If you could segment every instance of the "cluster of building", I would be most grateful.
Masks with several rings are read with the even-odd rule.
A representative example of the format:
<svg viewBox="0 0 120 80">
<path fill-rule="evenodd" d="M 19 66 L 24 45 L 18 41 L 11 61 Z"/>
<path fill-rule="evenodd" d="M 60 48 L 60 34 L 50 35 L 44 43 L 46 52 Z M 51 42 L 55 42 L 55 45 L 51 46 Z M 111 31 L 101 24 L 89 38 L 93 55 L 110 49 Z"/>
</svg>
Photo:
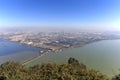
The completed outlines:
<svg viewBox="0 0 120 80">
<path fill-rule="evenodd" d="M 37 33 L 31 32 L 7 32 L 5 33 L 0 33 L 0 38 L 12 41 L 18 42 L 20 43 L 29 45 L 42 48 L 45 48 L 49 50 L 54 51 L 60 50 L 60 51 L 67 48 L 73 47 L 77 47 L 82 46 L 89 43 L 98 41 L 103 40 L 116 39 L 120 39 L 120 35 L 113 33 L 97 32 L 72 32 L 74 33 L 66 32 L 67 33 L 63 32 L 35 32 Z"/>
</svg>

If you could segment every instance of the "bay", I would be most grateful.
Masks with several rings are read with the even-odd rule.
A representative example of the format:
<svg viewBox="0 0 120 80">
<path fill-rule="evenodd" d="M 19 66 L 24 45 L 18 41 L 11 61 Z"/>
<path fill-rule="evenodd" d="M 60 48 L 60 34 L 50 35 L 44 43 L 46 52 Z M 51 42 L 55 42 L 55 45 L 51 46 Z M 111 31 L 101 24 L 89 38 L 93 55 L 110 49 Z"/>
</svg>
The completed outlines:
<svg viewBox="0 0 120 80">
<path fill-rule="evenodd" d="M 38 56 L 39 55 L 39 51 L 44 50 L 42 48 L 38 48 L 26 45 L 20 44 L 16 42 L 13 42 L 5 40 L 0 40 L 0 64 L 1 64 L 7 61 L 12 61 L 25 62 L 23 61 L 28 60 Z"/>
<path fill-rule="evenodd" d="M 51 62 L 63 63 L 64 62 L 68 60 L 70 58 L 68 57 L 73 57 L 79 60 L 79 62 L 83 63 L 84 64 L 88 67 L 94 69 L 95 69 L 103 73 L 104 74 L 108 75 L 110 77 L 115 76 L 113 75 L 118 74 L 120 67 L 120 40 L 103 40 L 105 41 L 93 42 L 95 43 L 88 44 L 82 47 L 77 48 L 73 48 L 60 52 L 52 52 L 48 54 L 46 54 L 39 58 L 27 64 L 28 66 L 32 66 L 36 64 Z"/>
</svg>

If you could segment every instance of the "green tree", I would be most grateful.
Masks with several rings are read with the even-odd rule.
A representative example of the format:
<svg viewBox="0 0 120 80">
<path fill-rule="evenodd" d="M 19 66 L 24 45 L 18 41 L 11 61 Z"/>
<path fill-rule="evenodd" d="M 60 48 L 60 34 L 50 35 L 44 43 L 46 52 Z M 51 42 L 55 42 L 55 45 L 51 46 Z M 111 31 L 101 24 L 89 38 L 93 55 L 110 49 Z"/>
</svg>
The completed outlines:
<svg viewBox="0 0 120 80">
<path fill-rule="evenodd" d="M 7 62 L 5 63 L 0 66 L 0 80 L 108 80 L 108 77 L 107 76 L 102 74 L 98 71 L 92 69 L 88 69 L 84 64 L 79 63 L 79 61 L 74 58 L 69 58 L 68 63 L 61 64 L 51 63 L 43 64 L 39 65 L 39 64 L 32 67 L 27 67 L 19 63 L 15 62 Z"/>
</svg>

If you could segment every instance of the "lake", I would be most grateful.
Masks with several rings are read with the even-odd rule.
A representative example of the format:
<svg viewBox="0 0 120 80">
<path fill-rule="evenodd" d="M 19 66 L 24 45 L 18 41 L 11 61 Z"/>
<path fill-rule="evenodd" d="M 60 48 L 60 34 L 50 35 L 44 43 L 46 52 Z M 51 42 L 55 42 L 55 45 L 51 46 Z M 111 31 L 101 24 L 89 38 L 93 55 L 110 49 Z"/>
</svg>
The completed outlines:
<svg viewBox="0 0 120 80">
<path fill-rule="evenodd" d="M 10 60 L 22 62 L 26 60 L 30 59 L 34 57 L 37 57 L 39 55 L 39 51 L 44 49 L 40 48 L 38 48 L 26 45 L 20 44 L 16 42 L 13 42 L 5 40 L 0 40 L 0 64 L 1 64 L 5 62 Z"/>
<path fill-rule="evenodd" d="M 106 40 L 102 41 L 96 42 L 89 44 L 85 45 L 85 46 L 78 48 L 74 48 L 70 49 L 60 52 L 52 52 L 48 54 L 46 54 L 39 58 L 27 64 L 28 66 L 32 66 L 36 64 L 41 63 L 53 62 L 62 63 L 68 60 L 70 58 L 68 57 L 73 57 L 79 60 L 79 62 L 83 63 L 88 66 L 86 67 L 92 68 L 98 70 L 104 74 L 106 74 L 110 77 L 118 73 L 120 68 L 120 61 L 119 63 L 120 59 L 120 40 Z"/>
</svg>

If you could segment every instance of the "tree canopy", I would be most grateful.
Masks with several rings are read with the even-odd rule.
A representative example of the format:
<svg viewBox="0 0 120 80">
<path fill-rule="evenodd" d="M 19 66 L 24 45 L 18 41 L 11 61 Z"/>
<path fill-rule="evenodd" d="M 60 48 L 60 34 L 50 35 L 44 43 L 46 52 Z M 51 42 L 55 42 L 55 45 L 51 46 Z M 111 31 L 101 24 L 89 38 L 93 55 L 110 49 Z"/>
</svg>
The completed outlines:
<svg viewBox="0 0 120 80">
<path fill-rule="evenodd" d="M 53 63 L 41 64 L 40 66 L 39 64 L 34 66 L 30 67 L 25 66 L 17 62 L 7 62 L 1 65 L 0 68 L 0 80 L 108 80 L 108 77 L 107 76 L 102 74 L 98 71 L 92 69 L 88 69 L 84 64 L 79 63 L 79 61 L 74 58 L 69 58 L 68 63 L 59 64 Z"/>
</svg>

